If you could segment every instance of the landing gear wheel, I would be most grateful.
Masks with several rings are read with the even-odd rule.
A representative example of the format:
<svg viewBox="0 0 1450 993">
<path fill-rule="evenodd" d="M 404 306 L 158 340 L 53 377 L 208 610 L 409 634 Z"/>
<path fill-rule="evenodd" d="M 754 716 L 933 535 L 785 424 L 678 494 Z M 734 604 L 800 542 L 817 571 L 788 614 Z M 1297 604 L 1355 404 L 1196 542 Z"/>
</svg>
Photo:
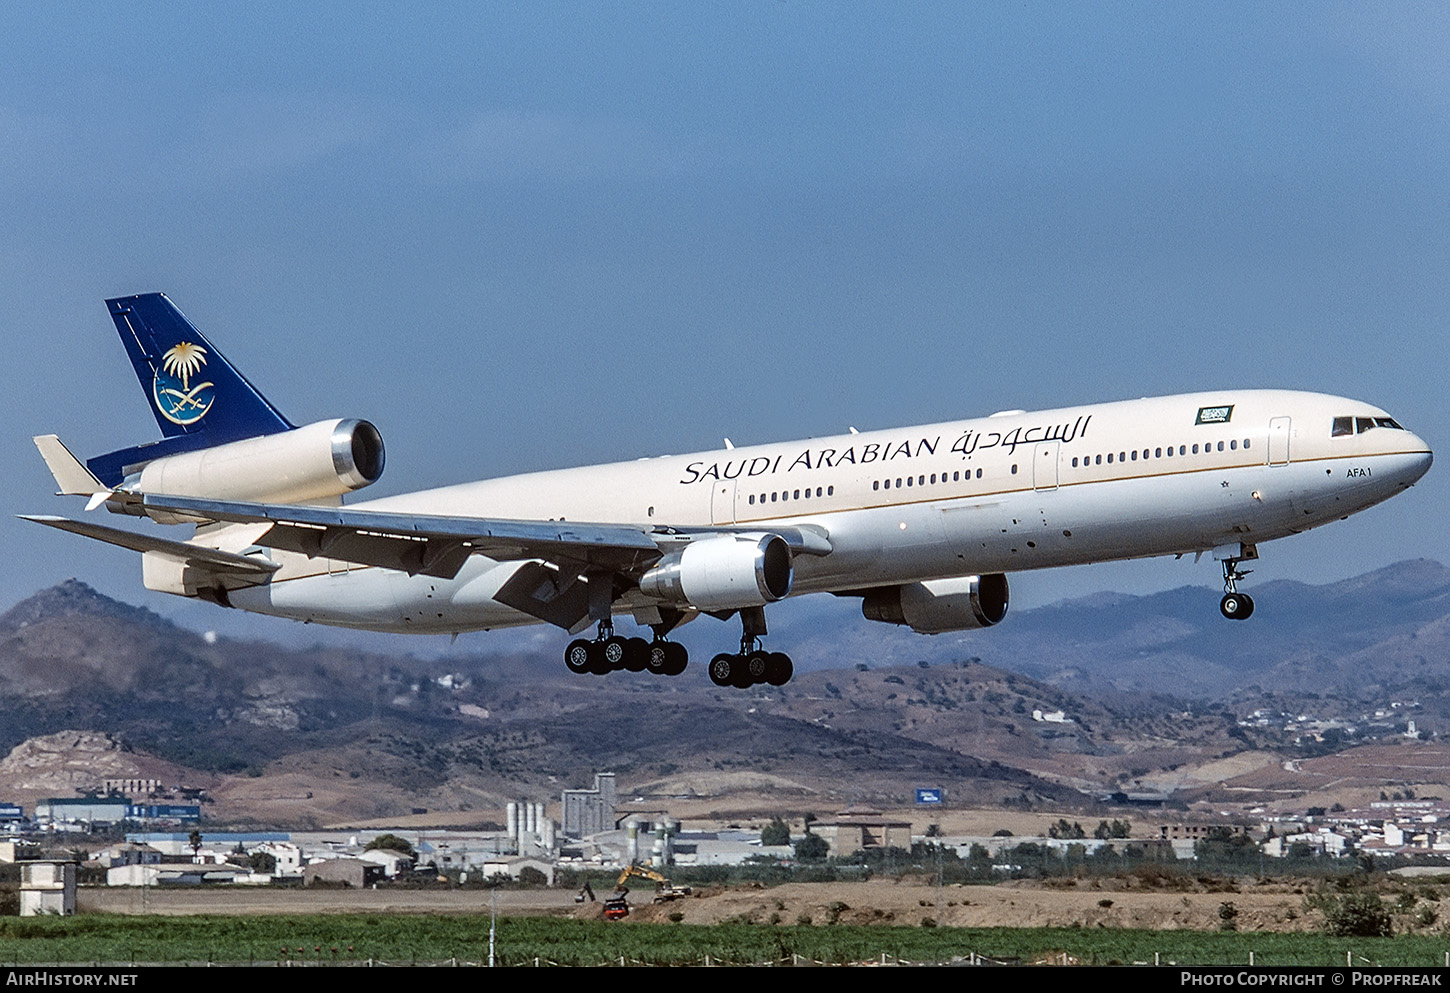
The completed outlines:
<svg viewBox="0 0 1450 993">
<path fill-rule="evenodd" d="M 664 675 L 668 674 L 670 654 L 669 650 L 672 643 L 658 640 L 648 645 L 646 660 L 646 667 L 649 672 L 658 675 Z"/>
<path fill-rule="evenodd" d="M 625 652 L 622 666 L 632 672 L 641 672 L 647 667 L 650 653 L 650 643 L 639 637 L 628 638 L 625 644 Z"/>
<path fill-rule="evenodd" d="M 1254 605 L 1252 598 L 1246 594 L 1234 593 L 1224 594 L 1220 604 L 1221 613 L 1226 618 L 1234 620 L 1245 620 L 1253 613 Z"/>
<path fill-rule="evenodd" d="M 627 646 L 626 639 L 616 636 L 611 636 L 598 643 L 601 653 L 601 663 L 597 671 L 600 675 L 623 668 L 627 654 Z"/>
<path fill-rule="evenodd" d="M 743 689 L 766 681 L 767 674 L 769 670 L 769 653 L 757 650 L 748 653 L 737 661 L 738 674 L 734 686 Z"/>
<path fill-rule="evenodd" d="M 591 642 L 583 639 L 579 639 L 569 643 L 564 654 L 564 660 L 567 668 L 573 673 L 582 674 L 590 672 L 592 668 L 592 661 Z"/>
<path fill-rule="evenodd" d="M 688 651 L 683 645 L 675 643 L 666 643 L 666 650 L 667 666 L 664 670 L 665 675 L 678 676 L 684 672 L 688 663 Z"/>
<path fill-rule="evenodd" d="M 783 686 L 789 681 L 793 674 L 793 665 L 789 656 L 783 653 L 769 653 L 765 681 L 773 686 Z"/>
<path fill-rule="evenodd" d="M 732 685 L 736 667 L 735 662 L 736 656 L 722 653 L 714 657 L 711 662 L 708 670 L 711 681 L 717 686 L 726 687 Z"/>
</svg>

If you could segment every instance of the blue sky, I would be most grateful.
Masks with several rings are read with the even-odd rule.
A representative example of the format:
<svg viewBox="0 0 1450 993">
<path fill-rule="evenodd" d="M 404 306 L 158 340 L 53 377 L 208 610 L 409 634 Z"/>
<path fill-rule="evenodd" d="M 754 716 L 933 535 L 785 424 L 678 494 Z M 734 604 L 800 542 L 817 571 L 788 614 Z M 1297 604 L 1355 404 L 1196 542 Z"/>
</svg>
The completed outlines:
<svg viewBox="0 0 1450 993">
<path fill-rule="evenodd" d="M 66 512 L 28 438 L 54 431 L 85 456 L 156 437 L 101 300 L 111 295 L 163 289 L 297 424 L 332 416 L 366 416 L 382 428 L 390 456 L 380 493 L 547 467 L 825 434 L 1080 402 L 1235 386 L 1319 389 L 1376 402 L 1442 449 L 1450 308 L 1450 8 L 1429 4 L 822 4 L 778 1 L 692 4 L 8 4 L 0 16 L 6 44 L 0 94 L 0 272 L 5 342 L 3 456 L 12 476 L 11 512 Z M 1256 578 L 1335 579 L 1420 554 L 1450 562 L 1441 466 L 1405 497 L 1337 526 L 1267 547 Z M 12 566 L 0 580 L 0 607 L 69 576 L 168 613 L 177 604 L 141 588 L 136 556 L 7 519 L 0 534 Z M 1136 591 L 1218 580 L 1213 566 L 1150 561 L 1023 576 L 1014 587 L 1021 605 L 1107 588 Z"/>
</svg>

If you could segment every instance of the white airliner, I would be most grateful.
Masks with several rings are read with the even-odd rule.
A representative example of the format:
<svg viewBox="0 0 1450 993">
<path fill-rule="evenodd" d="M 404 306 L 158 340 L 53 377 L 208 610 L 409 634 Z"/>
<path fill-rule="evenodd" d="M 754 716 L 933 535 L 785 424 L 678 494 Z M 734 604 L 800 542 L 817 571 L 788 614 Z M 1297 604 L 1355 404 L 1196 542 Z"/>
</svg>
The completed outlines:
<svg viewBox="0 0 1450 993">
<path fill-rule="evenodd" d="M 1381 409 L 1358 401 L 1300 391 L 1228 390 L 986 417 L 905 428 L 552 471 L 464 484 L 342 506 L 341 496 L 376 481 L 384 463 L 382 439 L 366 420 L 333 420 L 295 428 L 159 293 L 107 301 L 164 436 L 163 440 L 79 462 L 52 434 L 35 439 L 63 494 L 86 496 L 95 508 L 197 528 L 183 541 L 54 516 L 27 518 L 142 552 L 145 587 L 265 614 L 376 631 L 450 633 L 546 622 L 576 634 L 593 625 L 597 635 L 569 643 L 564 660 L 573 671 L 601 673 L 622 668 L 678 675 L 688 659 L 669 631 L 702 613 L 742 619 L 740 650 L 714 656 L 708 674 L 719 685 L 783 684 L 792 674 L 788 656 L 763 650 L 766 604 L 816 591 L 861 598 L 864 616 L 930 634 L 994 625 L 1007 613 L 1009 572 L 1140 557 L 1208 553 L 1223 564 L 1222 615 L 1245 620 L 1254 602 L 1236 586 L 1262 543 L 1347 517 L 1411 487 L 1432 465 L 1430 447 Z M 619 614 L 653 630 L 652 640 L 614 634 Z"/>
</svg>

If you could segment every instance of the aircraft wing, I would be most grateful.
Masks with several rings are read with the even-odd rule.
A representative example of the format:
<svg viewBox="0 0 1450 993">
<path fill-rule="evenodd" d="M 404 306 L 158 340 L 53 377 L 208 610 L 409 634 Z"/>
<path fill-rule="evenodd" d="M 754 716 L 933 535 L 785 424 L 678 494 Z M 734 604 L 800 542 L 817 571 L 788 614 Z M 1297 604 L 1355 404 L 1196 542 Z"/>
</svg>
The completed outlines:
<svg viewBox="0 0 1450 993">
<path fill-rule="evenodd" d="M 207 520 L 243 523 L 271 522 L 273 526 L 256 541 L 256 545 L 448 579 L 454 578 L 470 555 L 480 553 L 499 560 L 540 559 L 576 567 L 627 573 L 642 570 L 662 555 L 659 546 L 642 528 L 620 525 L 451 517 L 287 504 L 266 504 L 146 494 L 143 508 Z"/>
<path fill-rule="evenodd" d="M 254 545 L 452 580 L 473 554 L 523 563 L 493 597 L 500 602 L 575 633 L 587 623 L 598 602 L 610 603 L 664 555 L 694 540 L 716 535 L 752 533 L 739 527 L 676 527 L 437 516 L 326 506 L 256 503 L 149 494 L 140 497 L 143 511 L 161 518 L 178 517 L 200 521 L 272 525 L 252 540 Z M 33 521 L 137 550 L 160 552 L 217 572 L 260 580 L 280 566 L 265 559 L 63 518 L 27 517 Z M 781 537 L 795 554 L 827 555 L 832 547 L 824 529 L 809 524 L 768 529 Z"/>
<path fill-rule="evenodd" d="M 673 548 L 702 535 L 740 533 L 742 528 L 724 527 L 671 528 L 628 525 L 437 516 L 335 507 L 255 503 L 148 494 L 142 500 L 144 509 L 212 521 L 243 523 L 271 522 L 273 526 L 256 541 L 257 545 L 448 579 L 456 575 L 471 554 L 481 553 L 497 560 L 539 559 L 556 564 L 565 572 L 600 571 L 636 577 Z M 832 550 L 824 529 L 798 526 L 768 529 L 782 537 L 796 554 L 826 555 Z"/>
</svg>

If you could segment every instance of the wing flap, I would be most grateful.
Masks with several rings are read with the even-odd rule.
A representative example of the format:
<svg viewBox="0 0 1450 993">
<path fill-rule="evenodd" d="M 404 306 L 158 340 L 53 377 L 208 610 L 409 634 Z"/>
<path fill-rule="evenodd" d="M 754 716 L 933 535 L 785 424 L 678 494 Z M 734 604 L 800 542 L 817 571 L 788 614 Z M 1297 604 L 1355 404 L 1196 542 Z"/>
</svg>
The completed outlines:
<svg viewBox="0 0 1450 993">
<path fill-rule="evenodd" d="M 255 540 L 260 546 L 448 579 L 455 577 L 470 555 L 478 553 L 503 561 L 540 558 L 573 575 L 595 570 L 637 577 L 675 545 L 713 535 L 740 533 L 741 528 L 709 527 L 685 528 L 424 515 L 333 506 L 268 504 L 151 494 L 142 497 L 145 511 L 232 523 L 270 523 L 274 526 Z M 768 529 L 783 536 L 795 554 L 828 555 L 833 548 L 823 527 L 805 524 Z"/>
<path fill-rule="evenodd" d="M 144 509 L 211 520 L 241 523 L 272 522 L 275 526 L 256 541 L 259 545 L 446 578 L 455 576 L 468 556 L 476 552 L 501 560 L 538 558 L 575 568 L 591 566 L 623 574 L 641 569 L 661 557 L 659 546 L 643 528 L 624 525 L 435 516 L 334 507 L 264 504 L 147 494 L 143 501 Z"/>
<path fill-rule="evenodd" d="M 455 577 L 474 550 L 469 542 L 438 537 L 420 538 L 365 533 L 342 528 L 327 528 L 276 523 L 256 541 L 263 546 L 304 554 L 310 557 L 323 556 L 346 561 L 446 579 Z"/>
</svg>

